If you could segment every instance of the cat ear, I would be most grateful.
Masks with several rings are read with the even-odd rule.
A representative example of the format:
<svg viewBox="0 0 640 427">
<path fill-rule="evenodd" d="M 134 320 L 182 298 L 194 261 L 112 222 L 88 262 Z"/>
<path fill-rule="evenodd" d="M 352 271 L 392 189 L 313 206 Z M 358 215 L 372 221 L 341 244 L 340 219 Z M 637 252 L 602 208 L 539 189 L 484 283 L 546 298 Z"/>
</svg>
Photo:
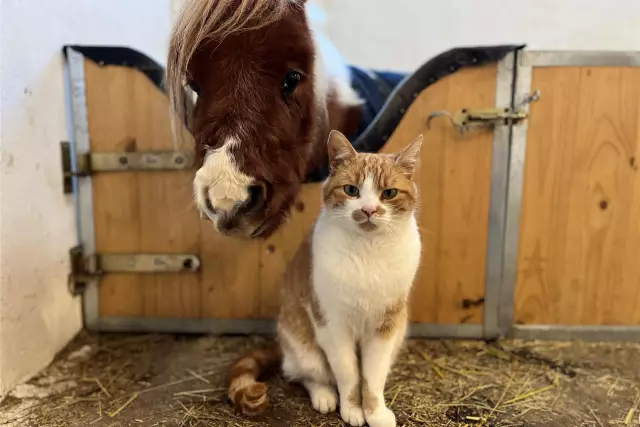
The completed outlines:
<svg viewBox="0 0 640 427">
<path fill-rule="evenodd" d="M 328 140 L 328 150 L 329 162 L 332 167 L 350 158 L 354 157 L 357 153 L 347 138 L 340 132 L 336 130 L 332 130 L 329 135 Z"/>
<path fill-rule="evenodd" d="M 409 175 L 412 175 L 417 161 L 419 156 L 423 140 L 423 135 L 419 135 L 414 141 L 397 154 L 395 163 L 402 167 L 408 171 Z"/>
</svg>

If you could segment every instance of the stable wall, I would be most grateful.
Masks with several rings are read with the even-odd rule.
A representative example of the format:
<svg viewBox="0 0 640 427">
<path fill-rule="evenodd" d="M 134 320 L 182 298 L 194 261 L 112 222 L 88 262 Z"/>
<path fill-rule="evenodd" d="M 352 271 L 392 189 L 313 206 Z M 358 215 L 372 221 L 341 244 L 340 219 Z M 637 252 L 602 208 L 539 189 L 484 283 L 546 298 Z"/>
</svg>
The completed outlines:
<svg viewBox="0 0 640 427">
<path fill-rule="evenodd" d="M 80 329 L 82 322 L 79 298 L 72 298 L 67 289 L 67 276 L 69 272 L 68 250 L 76 244 L 75 217 L 72 197 L 63 195 L 59 141 L 68 139 L 64 68 L 61 48 L 65 44 L 123 45 L 137 48 L 164 64 L 171 21 L 171 0 L 111 0 L 107 2 L 79 0 L 1 0 L 0 5 L 0 270 L 0 396 L 45 366 L 53 357 Z"/>
<path fill-rule="evenodd" d="M 640 50 L 640 3 L 636 0 L 617 0 L 613 3 L 599 0 L 524 0 L 513 2 L 502 0 L 331 0 L 314 0 L 327 11 L 326 32 L 349 61 L 363 66 L 412 71 L 427 59 L 456 46 L 493 45 L 508 43 L 526 43 L 528 49 L 545 50 Z"/>
<path fill-rule="evenodd" d="M 180 4 L 181 0 L 112 0 L 108 2 L 73 0 L 2 0 L 0 7 L 0 369 L 0 395 L 44 366 L 81 326 L 79 301 L 70 297 L 65 286 L 68 270 L 67 251 L 76 241 L 74 216 L 71 197 L 62 195 L 58 141 L 68 138 L 61 46 L 69 43 L 131 46 L 144 52 L 163 64 L 171 16 Z M 535 49 L 583 49 L 638 50 L 640 3 L 634 0 L 618 0 L 615 7 L 597 0 L 531 0 L 512 3 L 495 0 L 480 2 L 472 0 L 438 1 L 394 0 L 317 0 L 328 12 L 327 32 L 349 61 L 359 65 L 410 71 L 437 53 L 459 45 L 522 42 Z"/>
</svg>

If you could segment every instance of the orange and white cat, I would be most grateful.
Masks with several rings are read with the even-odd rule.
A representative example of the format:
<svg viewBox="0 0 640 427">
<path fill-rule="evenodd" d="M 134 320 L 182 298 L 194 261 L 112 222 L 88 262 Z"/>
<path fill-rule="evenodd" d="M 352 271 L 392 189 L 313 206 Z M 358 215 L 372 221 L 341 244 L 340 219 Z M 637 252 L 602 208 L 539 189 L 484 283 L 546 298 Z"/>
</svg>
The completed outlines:
<svg viewBox="0 0 640 427">
<path fill-rule="evenodd" d="M 282 286 L 278 324 L 278 345 L 255 351 L 237 361 L 230 371 L 229 397 L 244 414 L 261 413 L 268 404 L 266 384 L 256 381 L 266 369 L 279 365 L 288 380 L 301 382 L 307 388 L 314 408 L 323 414 L 335 410 L 339 406 L 343 420 L 353 426 L 388 427 L 396 426 L 395 415 L 386 407 L 383 395 L 386 379 L 398 350 L 404 339 L 407 326 L 407 302 L 421 256 L 421 242 L 415 215 L 419 194 L 412 178 L 422 142 L 421 136 L 397 154 L 357 153 L 344 135 L 334 130 L 329 137 L 328 147 L 331 173 L 323 186 L 324 207 L 315 225 L 310 241 L 299 250 L 287 271 Z"/>
</svg>

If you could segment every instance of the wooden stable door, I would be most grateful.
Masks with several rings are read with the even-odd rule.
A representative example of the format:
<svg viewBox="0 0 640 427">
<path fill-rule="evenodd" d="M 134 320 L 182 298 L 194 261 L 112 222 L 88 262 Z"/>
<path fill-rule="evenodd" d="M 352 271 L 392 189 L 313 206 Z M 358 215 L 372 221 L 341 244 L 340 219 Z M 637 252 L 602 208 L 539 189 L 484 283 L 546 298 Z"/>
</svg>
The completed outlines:
<svg viewBox="0 0 640 427">
<path fill-rule="evenodd" d="M 640 156 L 640 68 L 600 67 L 551 67 L 533 69 L 531 86 L 540 90 L 542 98 L 532 105 L 527 138 L 526 166 L 523 192 L 515 319 L 518 324 L 597 325 L 640 325 L 640 173 L 638 167 Z"/>
<path fill-rule="evenodd" d="M 605 66 L 534 66 L 531 71 L 531 87 L 540 90 L 541 100 L 532 104 L 526 137 L 526 157 L 522 196 L 514 322 L 519 325 L 640 325 L 640 171 L 640 68 Z"/>
<path fill-rule="evenodd" d="M 440 324 L 483 324 L 485 281 L 492 159 L 493 132 L 487 129 L 460 134 L 446 117 L 433 119 L 427 129 L 427 118 L 431 113 L 442 110 L 451 112 L 466 108 L 482 108 L 495 105 L 497 66 L 491 65 L 473 69 L 461 70 L 424 90 L 414 102 L 383 151 L 392 151 L 408 143 L 420 133 L 425 134 L 417 179 L 421 196 L 418 216 L 423 245 L 422 260 L 412 297 L 411 318 L 414 322 Z"/>
<path fill-rule="evenodd" d="M 85 293 L 85 319 L 89 328 L 100 330 L 202 332 L 264 332 L 273 330 L 273 321 L 278 311 L 279 281 L 285 269 L 311 228 L 321 207 L 321 183 L 306 184 L 293 208 L 290 221 L 267 241 L 248 241 L 225 237 L 215 232 L 210 222 L 199 217 L 192 199 L 192 181 L 195 171 L 193 167 L 187 170 L 129 171 L 93 173 L 90 180 L 95 252 L 99 254 L 184 254 L 196 256 L 200 264 L 197 271 L 150 273 L 128 272 L 103 274 Z M 423 242 L 422 262 L 412 297 L 411 320 L 418 324 L 473 325 L 478 336 L 482 335 L 492 159 L 493 130 L 487 129 L 460 134 L 447 118 L 436 118 L 427 128 L 427 118 L 433 111 L 493 107 L 495 103 L 497 65 L 492 64 L 464 69 L 442 79 L 418 94 L 382 151 L 393 152 L 400 150 L 422 133 L 424 142 L 417 178 L 421 193 L 419 221 Z M 129 153 L 180 150 L 194 154 L 193 140 L 185 130 L 187 146 L 176 147 L 171 135 L 168 100 L 161 87 L 141 71 L 131 67 L 101 64 L 84 57 L 80 72 L 72 70 L 75 79 L 82 78 L 73 91 L 73 97 L 83 90 L 87 101 L 74 104 L 74 108 L 85 107 L 89 149 L 94 153 Z M 420 334 L 438 335 L 437 330 Z"/>
</svg>

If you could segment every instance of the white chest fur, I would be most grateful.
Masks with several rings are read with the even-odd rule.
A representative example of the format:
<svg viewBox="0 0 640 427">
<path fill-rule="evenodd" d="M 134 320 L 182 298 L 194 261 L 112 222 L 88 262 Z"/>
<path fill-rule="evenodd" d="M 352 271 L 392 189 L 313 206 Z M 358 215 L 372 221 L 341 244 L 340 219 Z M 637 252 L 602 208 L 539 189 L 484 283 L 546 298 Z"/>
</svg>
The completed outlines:
<svg viewBox="0 0 640 427">
<path fill-rule="evenodd" d="M 347 230 L 321 215 L 314 230 L 312 255 L 313 259 L 312 280 L 315 291 L 328 318 L 341 318 L 356 325 L 364 325 L 368 319 L 378 318 L 393 304 L 406 299 L 411 288 L 419 264 L 421 248 L 419 233 L 414 217 L 399 225 L 393 234 L 380 234 L 354 233 Z"/>
</svg>

